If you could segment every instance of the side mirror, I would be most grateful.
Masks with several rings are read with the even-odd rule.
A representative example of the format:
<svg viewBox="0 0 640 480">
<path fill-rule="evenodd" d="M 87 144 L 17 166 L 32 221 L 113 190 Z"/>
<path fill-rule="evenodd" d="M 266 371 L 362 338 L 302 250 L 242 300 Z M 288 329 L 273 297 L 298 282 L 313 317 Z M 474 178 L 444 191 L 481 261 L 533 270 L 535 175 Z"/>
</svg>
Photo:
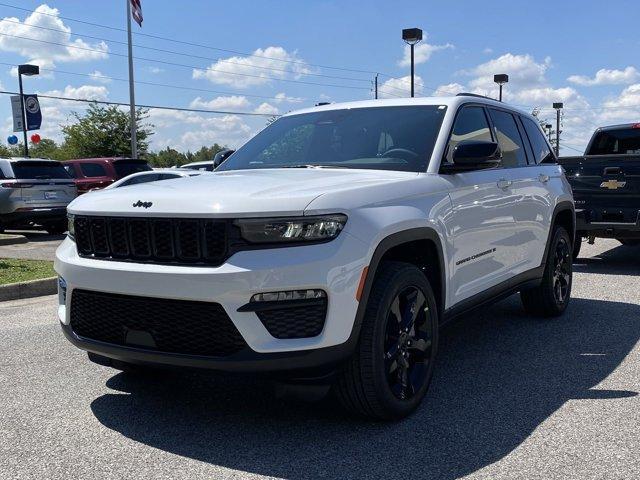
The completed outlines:
<svg viewBox="0 0 640 480">
<path fill-rule="evenodd" d="M 213 162 L 213 166 L 214 170 L 216 168 L 226 160 L 229 156 L 235 152 L 235 150 L 228 149 L 218 152 L 214 157 Z"/>
<path fill-rule="evenodd" d="M 459 142 L 454 149 L 452 156 L 453 164 L 446 164 L 442 166 L 444 171 L 453 173 L 457 172 L 481 169 L 493 168 L 500 164 L 502 155 L 499 146 L 496 142 L 492 142 L 473 140 L 467 140 Z"/>
</svg>

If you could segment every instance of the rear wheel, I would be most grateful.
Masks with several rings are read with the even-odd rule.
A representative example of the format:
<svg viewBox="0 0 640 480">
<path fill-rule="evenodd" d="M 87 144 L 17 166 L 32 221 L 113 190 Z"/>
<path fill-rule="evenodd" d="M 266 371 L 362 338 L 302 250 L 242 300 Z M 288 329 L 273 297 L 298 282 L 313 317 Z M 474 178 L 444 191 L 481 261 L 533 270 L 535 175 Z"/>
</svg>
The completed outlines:
<svg viewBox="0 0 640 480">
<path fill-rule="evenodd" d="M 341 403 L 353 413 L 379 419 L 397 419 L 407 416 L 417 408 L 425 395 L 432 376 L 438 341 L 438 324 L 437 307 L 432 289 L 426 277 L 420 269 L 410 264 L 398 262 L 386 262 L 380 266 L 366 308 L 357 349 L 339 374 L 334 389 Z"/>
<path fill-rule="evenodd" d="M 521 299 L 526 312 L 538 316 L 549 317 L 561 315 L 569 304 L 572 284 L 572 257 L 571 240 L 566 230 L 559 226 L 555 227 L 549 251 L 541 284 L 534 288 L 521 291 Z"/>
</svg>

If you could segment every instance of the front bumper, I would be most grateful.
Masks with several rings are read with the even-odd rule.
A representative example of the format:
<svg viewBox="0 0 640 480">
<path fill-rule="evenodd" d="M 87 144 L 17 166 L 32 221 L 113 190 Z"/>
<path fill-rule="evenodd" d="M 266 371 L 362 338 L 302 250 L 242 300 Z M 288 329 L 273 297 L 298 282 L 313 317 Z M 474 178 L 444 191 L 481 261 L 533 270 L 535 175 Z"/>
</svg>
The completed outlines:
<svg viewBox="0 0 640 480">
<path fill-rule="evenodd" d="M 264 250 L 243 251 L 235 254 L 223 265 L 215 267 L 154 265 L 91 259 L 78 256 L 74 242 L 66 238 L 56 253 L 55 269 L 66 282 L 66 296 L 59 295 L 58 316 L 67 338 L 79 348 L 119 360 L 148 363 L 211 368 L 222 370 L 251 371 L 305 369 L 333 363 L 349 355 L 353 346 L 350 340 L 358 306 L 356 292 L 363 269 L 368 263 L 368 248 L 363 242 L 343 232 L 336 240 L 323 244 Z M 99 292 L 166 299 L 214 302 L 221 305 L 247 344 L 247 349 L 226 357 L 203 357 L 179 354 L 170 354 L 141 348 L 109 344 L 78 337 L 70 327 L 70 303 L 75 288 Z M 321 289 L 327 293 L 328 304 L 324 328 L 318 336 L 308 338 L 280 339 L 272 337 L 254 311 L 237 311 L 257 293 L 300 289 Z"/>
</svg>

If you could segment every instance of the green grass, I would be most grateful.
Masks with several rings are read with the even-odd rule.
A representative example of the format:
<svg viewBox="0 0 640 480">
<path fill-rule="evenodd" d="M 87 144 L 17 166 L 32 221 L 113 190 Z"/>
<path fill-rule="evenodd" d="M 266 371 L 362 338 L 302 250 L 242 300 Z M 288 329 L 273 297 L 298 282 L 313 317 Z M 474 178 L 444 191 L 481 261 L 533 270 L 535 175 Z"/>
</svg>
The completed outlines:
<svg viewBox="0 0 640 480">
<path fill-rule="evenodd" d="M 0 285 L 52 277 L 57 275 L 54 270 L 52 261 L 12 259 L 0 258 Z"/>
</svg>

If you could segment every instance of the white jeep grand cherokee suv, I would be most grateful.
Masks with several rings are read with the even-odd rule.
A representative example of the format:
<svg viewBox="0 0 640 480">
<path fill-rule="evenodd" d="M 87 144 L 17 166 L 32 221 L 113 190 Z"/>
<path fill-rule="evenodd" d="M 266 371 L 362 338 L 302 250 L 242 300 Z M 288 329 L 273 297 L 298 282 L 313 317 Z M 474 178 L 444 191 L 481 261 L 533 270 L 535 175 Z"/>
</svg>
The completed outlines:
<svg viewBox="0 0 640 480">
<path fill-rule="evenodd" d="M 571 255 L 575 220 L 571 190 L 535 119 L 494 100 L 467 94 L 454 97 L 367 101 L 323 106 L 287 114 L 263 130 L 211 174 L 106 191 L 78 198 L 69 207 L 69 238 L 58 248 L 55 267 L 60 277 L 59 318 L 66 337 L 98 363 L 124 369 L 164 365 L 272 373 L 290 381 L 330 383 L 341 402 L 351 411 L 377 418 L 399 418 L 416 409 L 426 392 L 434 369 L 439 326 L 471 308 L 519 291 L 526 311 L 541 316 L 561 315 L 569 302 L 572 276 Z"/>
</svg>

